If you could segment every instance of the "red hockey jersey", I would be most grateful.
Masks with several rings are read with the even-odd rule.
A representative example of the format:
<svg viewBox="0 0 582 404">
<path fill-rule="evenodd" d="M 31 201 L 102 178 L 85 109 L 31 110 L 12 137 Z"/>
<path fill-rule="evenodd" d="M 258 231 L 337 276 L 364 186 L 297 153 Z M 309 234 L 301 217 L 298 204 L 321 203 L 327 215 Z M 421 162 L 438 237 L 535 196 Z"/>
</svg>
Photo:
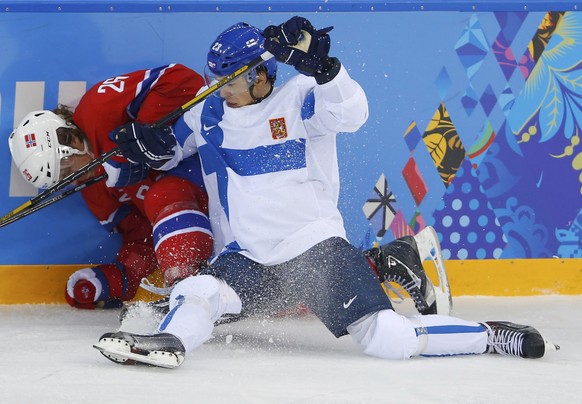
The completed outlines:
<svg viewBox="0 0 582 404">
<path fill-rule="evenodd" d="M 141 70 L 107 79 L 94 85 L 81 99 L 74 113 L 73 119 L 76 124 L 87 136 L 93 146 L 96 157 L 117 147 L 109 138 L 109 133 L 127 122 L 135 120 L 145 123 L 151 124 L 193 99 L 204 82 L 203 78 L 196 72 L 180 64 L 174 64 L 147 70 Z M 152 170 L 150 177 L 138 183 L 122 188 L 108 188 L 103 181 L 82 191 L 83 196 L 89 208 L 102 224 L 112 230 L 129 211 L 129 205 L 134 205 L 143 213 L 143 199 L 141 195 L 151 184 L 157 173 Z M 123 157 L 117 156 L 113 160 L 124 161 Z M 100 174 L 104 170 L 99 166 Z"/>
</svg>

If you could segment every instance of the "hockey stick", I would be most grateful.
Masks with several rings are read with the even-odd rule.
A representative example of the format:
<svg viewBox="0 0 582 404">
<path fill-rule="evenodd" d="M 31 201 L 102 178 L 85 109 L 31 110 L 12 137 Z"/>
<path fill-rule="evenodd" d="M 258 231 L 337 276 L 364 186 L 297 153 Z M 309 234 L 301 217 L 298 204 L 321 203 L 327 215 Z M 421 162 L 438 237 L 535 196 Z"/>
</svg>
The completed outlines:
<svg viewBox="0 0 582 404">
<path fill-rule="evenodd" d="M 103 154 L 78 170 L 63 179 L 7 214 L 0 218 L 0 227 L 12 217 L 21 212 L 34 206 L 88 173 L 96 167 L 101 164 L 120 153 L 119 147 Z M 266 51 L 259 56 L 237 70 L 206 89 L 191 100 L 151 125 L 154 127 L 164 126 L 183 115 L 187 111 L 227 84 L 248 71 L 256 67 L 273 56 L 270 52 Z"/>
<path fill-rule="evenodd" d="M 0 222 L 0 227 L 3 227 L 16 221 L 33 213 L 69 196 L 82 190 L 108 177 L 105 173 L 90 179 L 89 180 L 63 192 L 49 199 L 46 199 L 40 202 L 33 205 L 28 208 L 17 213 L 13 215 L 8 219 L 4 221 Z"/>
</svg>

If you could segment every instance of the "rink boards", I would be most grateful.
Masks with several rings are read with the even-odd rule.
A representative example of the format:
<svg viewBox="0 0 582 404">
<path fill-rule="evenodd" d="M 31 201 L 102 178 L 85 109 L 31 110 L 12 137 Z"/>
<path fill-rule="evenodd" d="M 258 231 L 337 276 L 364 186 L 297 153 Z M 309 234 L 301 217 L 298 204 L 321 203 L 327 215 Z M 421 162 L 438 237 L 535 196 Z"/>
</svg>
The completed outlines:
<svg viewBox="0 0 582 404">
<path fill-rule="evenodd" d="M 0 137 L 6 138 L 27 111 L 53 108 L 60 102 L 74 106 L 93 83 L 131 71 L 171 63 L 182 63 L 202 72 L 208 45 L 223 28 L 242 20 L 260 27 L 279 23 L 298 13 L 310 19 L 316 27 L 332 26 L 332 50 L 367 93 L 371 117 L 359 133 L 338 135 L 341 192 L 339 202 L 351 243 L 363 249 L 434 225 L 439 235 L 455 295 L 509 295 L 582 293 L 580 278 L 582 270 L 582 146 L 580 140 L 582 113 L 574 101 L 581 96 L 582 15 L 577 1 L 505 3 L 492 1 L 457 2 L 303 1 L 167 1 L 60 1 L 0 2 L 0 72 Z M 113 261 L 120 238 L 103 230 L 91 215 L 78 194 L 0 229 L 0 302 L 62 302 L 63 283 L 74 269 Z M 0 143 L 0 217 L 36 195 L 11 162 L 6 141 Z M 295 71 L 280 65 L 278 82 L 286 81 Z M 59 48 L 64 40 L 71 52 Z"/>
<path fill-rule="evenodd" d="M 579 260 L 569 259 L 530 259 L 526 260 L 450 260 L 445 262 L 453 296 L 515 296 L 554 295 L 573 295 L 582 294 L 582 271 Z M 49 266 L 0 266 L 0 304 L 64 303 L 64 290 L 69 275 L 81 266 L 75 265 L 53 265 Z M 140 289 L 135 299 L 154 300 L 160 297 Z M 429 261 L 425 267 L 433 280 L 437 280 L 436 274 Z M 149 277 L 155 283 L 159 284 L 159 272 Z"/>
</svg>

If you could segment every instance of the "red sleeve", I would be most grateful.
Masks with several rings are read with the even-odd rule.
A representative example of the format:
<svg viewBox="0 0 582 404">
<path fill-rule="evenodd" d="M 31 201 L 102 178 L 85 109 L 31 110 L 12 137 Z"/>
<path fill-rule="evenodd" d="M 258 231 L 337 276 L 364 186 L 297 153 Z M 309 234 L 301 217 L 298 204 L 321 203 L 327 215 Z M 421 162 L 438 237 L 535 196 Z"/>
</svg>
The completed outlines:
<svg viewBox="0 0 582 404">
<path fill-rule="evenodd" d="M 108 220 L 111 216 L 121 205 L 118 191 L 107 187 L 104 180 L 97 183 L 86 188 L 81 191 L 84 200 L 89 209 L 96 218 L 101 222 Z"/>
<path fill-rule="evenodd" d="M 193 99 L 199 90 L 205 84 L 202 76 L 190 69 L 182 65 L 178 64 L 163 75 L 158 82 L 150 91 L 142 104 L 137 117 L 137 120 L 144 123 L 152 124 Z"/>
<path fill-rule="evenodd" d="M 181 64 L 176 64 L 145 70 L 140 70 L 111 77 L 92 86 L 81 99 L 74 113 L 73 119 L 76 124 L 88 137 L 96 157 L 117 147 L 109 138 L 110 132 L 131 120 L 128 114 L 128 107 L 137 110 L 137 119 L 146 123 L 153 123 L 194 98 L 203 83 L 202 76 Z M 105 220 L 124 203 L 134 204 L 143 212 L 143 198 L 139 196 L 145 186 L 150 185 L 152 176 L 144 181 L 122 189 L 107 188 L 104 182 L 90 187 L 83 191 L 83 196 L 92 213 L 101 221 Z M 120 162 L 126 162 L 123 157 L 113 157 Z"/>
<path fill-rule="evenodd" d="M 97 156 L 117 147 L 109 138 L 110 132 L 131 120 L 127 112 L 129 107 L 137 110 L 137 120 L 146 123 L 153 123 L 194 98 L 203 83 L 203 78 L 196 72 L 180 64 L 123 74 L 107 79 L 94 85 L 81 99 L 75 111 L 73 119 L 77 125 L 88 137 Z M 125 161 L 122 157 L 115 157 L 116 160 Z M 156 72 L 155 81 L 152 77 L 152 72 Z"/>
</svg>

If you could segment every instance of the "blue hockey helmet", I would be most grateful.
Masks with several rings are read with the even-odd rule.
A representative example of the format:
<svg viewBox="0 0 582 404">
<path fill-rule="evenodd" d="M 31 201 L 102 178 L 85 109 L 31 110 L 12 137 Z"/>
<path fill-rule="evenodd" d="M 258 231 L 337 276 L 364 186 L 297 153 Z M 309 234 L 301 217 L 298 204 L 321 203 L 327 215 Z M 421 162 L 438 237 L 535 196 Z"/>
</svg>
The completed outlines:
<svg viewBox="0 0 582 404">
<path fill-rule="evenodd" d="M 207 58 L 207 67 L 214 75 L 221 76 L 227 76 L 252 61 L 266 51 L 264 47 L 265 39 L 260 29 L 243 22 L 241 22 L 231 26 L 221 33 L 213 43 L 209 51 Z M 266 70 L 268 78 L 273 82 L 276 76 L 277 64 L 276 59 L 272 58 L 261 64 Z M 248 77 L 248 81 L 253 81 L 256 76 L 256 72 L 251 72 L 252 76 Z"/>
</svg>

